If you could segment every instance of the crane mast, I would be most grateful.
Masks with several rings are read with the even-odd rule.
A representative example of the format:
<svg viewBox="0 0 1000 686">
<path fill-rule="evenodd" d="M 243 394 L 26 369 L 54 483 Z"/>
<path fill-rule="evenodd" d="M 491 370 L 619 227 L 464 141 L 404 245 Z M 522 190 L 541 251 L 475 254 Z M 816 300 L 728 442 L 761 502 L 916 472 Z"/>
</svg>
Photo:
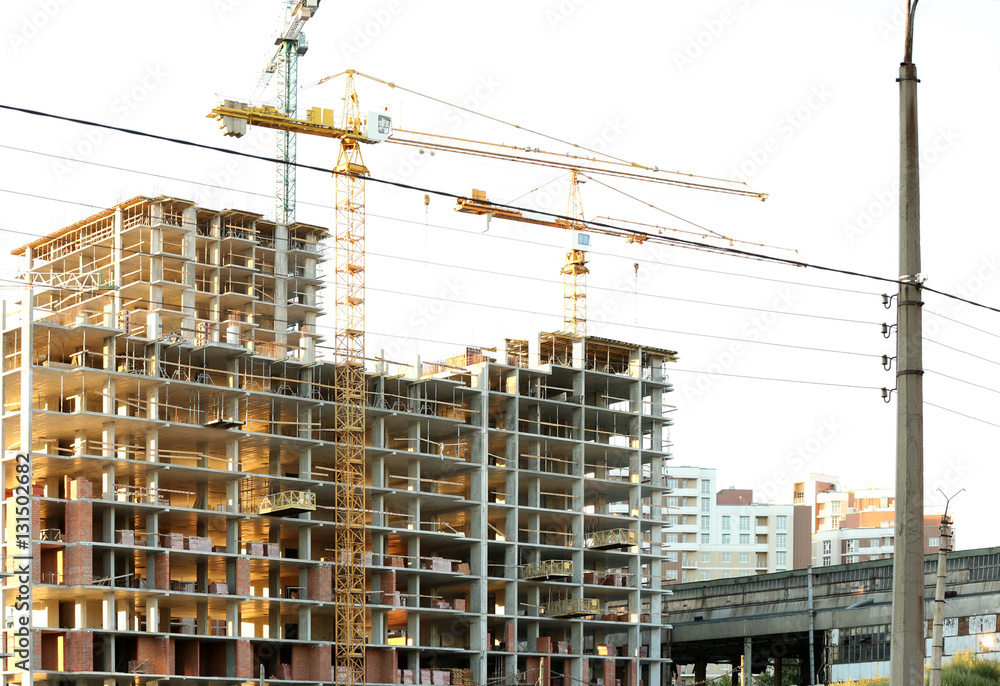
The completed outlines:
<svg viewBox="0 0 1000 686">
<path fill-rule="evenodd" d="M 266 81 L 272 73 L 278 73 L 277 110 L 283 115 L 293 118 L 297 116 L 298 72 L 298 58 L 307 51 L 308 45 L 302 30 L 305 22 L 313 16 L 318 8 L 319 0 L 281 0 L 285 5 L 285 19 L 283 31 L 276 41 L 277 51 L 265 70 L 263 77 Z M 294 222 L 296 213 L 296 176 L 297 142 L 295 133 L 287 130 L 277 132 L 276 157 L 279 161 L 276 171 L 276 223 L 287 225 Z"/>
<path fill-rule="evenodd" d="M 565 257 L 565 263 L 561 271 L 564 283 L 563 302 L 564 326 L 566 331 L 578 335 L 586 335 L 587 307 L 587 275 L 590 271 L 586 266 L 586 251 L 582 249 L 587 235 L 581 233 L 586 227 L 581 200 L 577 170 L 572 170 L 571 175 L 567 217 L 571 220 L 564 227 L 573 230 L 573 245 Z"/>
<path fill-rule="evenodd" d="M 334 572 L 335 625 L 337 634 L 334 650 L 334 683 L 338 686 L 357 686 L 365 682 L 365 491 L 365 316 L 365 177 L 369 172 L 364 165 L 358 137 L 342 137 L 336 171 L 335 276 L 335 419 L 334 424 L 338 437 L 335 445 L 336 493 L 334 505 L 341 518 L 335 530 L 334 538 L 338 559 Z M 363 127 L 352 73 L 348 75 L 341 125 L 350 133 L 361 137 Z"/>
</svg>

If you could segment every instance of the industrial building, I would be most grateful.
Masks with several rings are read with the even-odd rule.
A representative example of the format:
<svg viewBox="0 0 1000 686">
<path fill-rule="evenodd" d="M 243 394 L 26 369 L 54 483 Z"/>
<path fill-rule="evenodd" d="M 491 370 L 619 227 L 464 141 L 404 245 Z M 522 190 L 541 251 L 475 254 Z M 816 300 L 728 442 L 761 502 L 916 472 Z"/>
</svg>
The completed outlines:
<svg viewBox="0 0 1000 686">
<path fill-rule="evenodd" d="M 5 570 L 16 571 L 21 496 L 31 509 L 31 676 L 15 656 L 6 658 L 5 683 L 144 684 L 242 684 L 260 678 L 311 684 L 358 681 L 337 655 L 346 632 L 364 635 L 364 683 L 655 686 L 670 679 L 666 546 L 670 410 L 667 364 L 677 358 L 673 351 L 560 331 L 507 340 L 494 350 L 467 350 L 441 363 L 406 365 L 369 358 L 364 369 L 364 554 L 359 560 L 338 544 L 344 525 L 337 446 L 343 439 L 336 362 L 324 359 L 322 245 L 328 230 L 303 223 L 277 224 L 255 213 L 211 209 L 163 196 L 133 198 L 13 251 L 24 259 L 25 296 L 2 313 Z M 7 650 L 18 645 L 18 583 L 13 575 L 4 584 Z M 364 587 L 354 595 L 337 593 L 346 569 L 363 565 Z M 364 627 L 344 627 L 351 613 L 364 618 Z"/>
</svg>

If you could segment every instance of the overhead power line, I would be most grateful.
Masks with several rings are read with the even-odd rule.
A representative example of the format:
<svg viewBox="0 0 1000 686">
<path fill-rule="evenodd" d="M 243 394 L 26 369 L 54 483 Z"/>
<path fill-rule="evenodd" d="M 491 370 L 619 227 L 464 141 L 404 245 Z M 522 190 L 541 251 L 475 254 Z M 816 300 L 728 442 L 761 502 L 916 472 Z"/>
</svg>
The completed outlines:
<svg viewBox="0 0 1000 686">
<path fill-rule="evenodd" d="M 792 266 L 814 269 L 820 271 L 899 285 L 907 285 L 898 279 L 792 259 L 777 257 L 731 247 L 709 245 L 686 239 L 665 236 L 630 228 L 629 232 L 644 240 L 653 239 L 669 244 L 700 249 L 733 256 L 743 257 Z M 72 117 L 0 103 L 0 109 L 87 126 L 111 130 L 126 134 L 275 164 L 283 161 L 271 157 L 200 143 L 193 141 Z M 365 179 L 380 184 L 458 200 L 462 196 L 448 192 L 371 176 Z M 1000 314 L 1000 308 L 983 304 L 967 298 L 922 285 L 920 289 Z M 562 214 L 498 203 L 490 204 L 513 211 L 529 212 L 555 219 L 570 221 L 579 221 Z M 299 162 L 295 162 L 293 166 L 326 174 L 351 176 L 344 172 Z M 597 221 L 586 221 L 591 226 L 620 231 L 621 227 Z"/>
</svg>

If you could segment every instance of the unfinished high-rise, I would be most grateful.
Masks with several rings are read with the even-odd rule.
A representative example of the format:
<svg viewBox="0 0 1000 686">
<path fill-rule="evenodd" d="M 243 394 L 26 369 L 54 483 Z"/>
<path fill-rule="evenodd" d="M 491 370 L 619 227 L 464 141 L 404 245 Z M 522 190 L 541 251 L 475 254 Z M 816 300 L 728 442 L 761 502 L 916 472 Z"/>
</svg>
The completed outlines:
<svg viewBox="0 0 1000 686">
<path fill-rule="evenodd" d="M 25 297 L 5 306 L 3 331 L 4 569 L 13 573 L 28 547 L 22 516 L 31 511 L 31 665 L 8 656 L 3 679 L 24 684 L 28 665 L 37 684 L 245 684 L 260 677 L 318 684 L 335 680 L 336 600 L 332 587 L 346 556 L 336 543 L 335 364 L 324 360 L 322 248 L 326 229 L 306 224 L 279 225 L 251 212 L 209 210 L 176 198 L 139 196 L 13 251 L 24 258 Z M 411 366 L 372 358 L 365 376 L 365 681 L 369 684 L 442 684 L 656 686 L 670 682 L 665 542 L 671 387 L 665 368 L 676 353 L 616 340 L 547 332 L 532 339 L 509 339 L 495 350 L 466 350 L 456 358 Z M 6 653 L 18 646 L 17 573 L 4 580 Z"/>
</svg>

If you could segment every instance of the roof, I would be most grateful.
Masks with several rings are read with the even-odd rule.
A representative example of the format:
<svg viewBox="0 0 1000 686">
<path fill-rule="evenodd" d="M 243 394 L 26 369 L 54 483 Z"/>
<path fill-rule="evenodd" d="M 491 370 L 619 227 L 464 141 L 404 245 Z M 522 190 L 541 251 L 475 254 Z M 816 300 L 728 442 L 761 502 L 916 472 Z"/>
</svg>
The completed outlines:
<svg viewBox="0 0 1000 686">
<path fill-rule="evenodd" d="M 152 199 L 144 196 L 137 196 L 100 211 L 54 232 L 44 236 L 11 251 L 11 254 L 17 256 L 24 255 L 27 249 L 34 248 L 58 238 L 71 232 L 80 227 L 103 218 L 113 213 L 119 209 L 126 209 L 150 200 Z"/>
</svg>

